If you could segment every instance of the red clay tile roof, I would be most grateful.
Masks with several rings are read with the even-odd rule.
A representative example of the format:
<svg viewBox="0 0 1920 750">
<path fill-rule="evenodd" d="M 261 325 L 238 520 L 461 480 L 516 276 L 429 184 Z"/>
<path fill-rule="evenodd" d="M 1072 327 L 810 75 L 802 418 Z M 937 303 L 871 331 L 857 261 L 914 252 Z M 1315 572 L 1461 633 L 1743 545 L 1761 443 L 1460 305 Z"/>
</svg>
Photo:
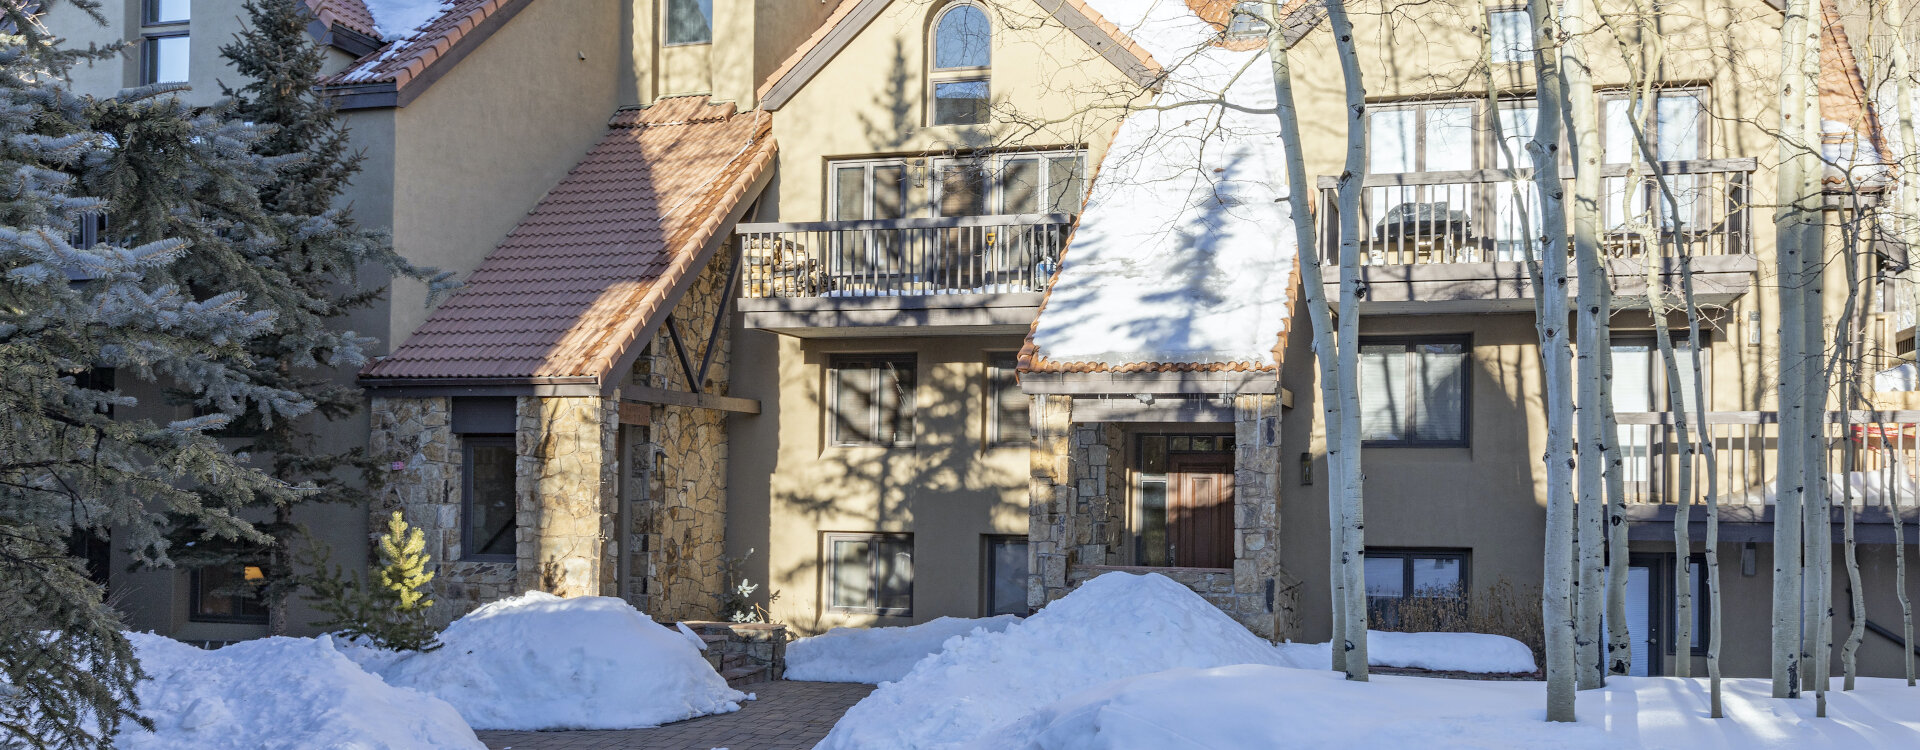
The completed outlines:
<svg viewBox="0 0 1920 750">
<path fill-rule="evenodd" d="M 504 8 L 523 4 L 524 0 L 447 0 L 445 8 L 433 19 L 404 38 L 389 43 L 380 49 L 363 57 L 345 70 L 321 81 L 322 86 L 348 85 L 393 82 L 395 89 L 403 89 L 437 61 L 445 57 L 450 50 L 484 21 Z"/>
<path fill-rule="evenodd" d="M 666 98 L 645 109 L 617 112 L 608 133 L 479 266 L 462 290 L 440 306 L 403 345 L 363 370 L 361 377 L 459 379 L 605 377 L 644 330 L 673 308 L 683 281 L 699 273 L 704 250 L 772 164 L 775 148 L 767 112 L 738 113 L 732 104 L 710 104 L 705 96 Z"/>
<path fill-rule="evenodd" d="M 1821 21 L 1823 25 L 1819 81 L 1820 111 L 1823 119 L 1845 124 L 1862 142 L 1855 160 L 1858 167 L 1882 162 L 1890 153 L 1876 108 L 1872 106 L 1862 74 L 1839 16 L 1834 0 L 1823 0 Z M 1845 176 L 1830 169 L 1826 181 L 1830 183 L 1845 182 Z"/>
<path fill-rule="evenodd" d="M 848 17 L 861 0 L 842 0 L 832 13 L 778 68 L 769 74 L 757 90 L 755 97 L 764 101 L 775 85 L 792 72 L 806 56 L 820 46 L 835 29 L 847 21 Z M 1142 47 L 1115 25 L 1081 0 L 1040 0 L 1041 7 L 1051 14 L 1057 14 L 1061 6 L 1069 6 L 1083 15 L 1131 56 L 1137 59 L 1150 78 L 1158 78 L 1164 73 L 1161 65 Z"/>
<path fill-rule="evenodd" d="M 372 14 L 362 0 L 305 0 L 308 8 L 317 20 L 328 26 L 338 24 L 359 33 L 378 39 L 379 37 Z"/>
</svg>

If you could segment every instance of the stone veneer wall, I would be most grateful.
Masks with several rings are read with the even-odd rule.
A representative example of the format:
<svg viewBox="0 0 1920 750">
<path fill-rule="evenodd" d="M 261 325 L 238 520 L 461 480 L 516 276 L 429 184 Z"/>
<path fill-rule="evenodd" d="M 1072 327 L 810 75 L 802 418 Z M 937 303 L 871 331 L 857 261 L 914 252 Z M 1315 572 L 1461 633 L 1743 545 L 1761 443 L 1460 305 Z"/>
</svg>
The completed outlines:
<svg viewBox="0 0 1920 750">
<path fill-rule="evenodd" d="M 519 527 L 517 583 L 522 590 L 543 590 L 560 596 L 617 595 L 613 539 L 616 508 L 613 504 L 616 469 L 617 401 L 595 397 L 521 397 L 517 399 L 516 470 Z"/>
<path fill-rule="evenodd" d="M 1124 436 L 1118 425 L 1071 422 L 1071 396 L 1036 396 L 1036 438 L 1031 457 L 1029 540 L 1029 606 L 1038 607 L 1062 596 L 1087 579 L 1113 569 L 1164 574 L 1188 586 L 1259 635 L 1275 640 L 1292 634 L 1297 621 L 1299 582 L 1281 567 L 1278 559 L 1279 403 L 1274 396 L 1249 395 L 1235 397 L 1235 500 L 1234 561 L 1232 569 L 1119 567 L 1129 535 Z"/>
<path fill-rule="evenodd" d="M 377 537 L 385 528 L 387 517 L 398 508 L 409 524 L 422 531 L 434 570 L 432 619 L 441 625 L 487 602 L 511 596 L 522 591 L 516 580 L 516 563 L 463 561 L 461 542 L 462 467 L 460 439 L 451 430 L 451 401 L 447 398 L 374 398 L 370 406 L 370 452 L 390 468 L 385 482 L 370 510 L 369 537 Z M 515 536 L 523 539 L 529 528 L 522 523 Z M 347 561 L 336 561 L 351 570 L 355 567 Z"/>
<path fill-rule="evenodd" d="M 654 405 L 650 424 L 629 437 L 631 454 L 646 462 L 642 485 L 629 491 L 629 600 L 656 619 L 717 619 L 725 581 L 726 472 L 728 453 L 726 411 Z M 696 374 L 700 368 L 708 338 L 729 289 L 730 254 L 724 247 L 682 298 L 672 315 Z M 691 390 L 667 330 L 663 327 L 633 367 L 632 383 L 679 391 Z M 725 395 L 729 381 L 731 319 L 721 319 L 712 357 L 700 389 L 706 394 Z"/>
</svg>

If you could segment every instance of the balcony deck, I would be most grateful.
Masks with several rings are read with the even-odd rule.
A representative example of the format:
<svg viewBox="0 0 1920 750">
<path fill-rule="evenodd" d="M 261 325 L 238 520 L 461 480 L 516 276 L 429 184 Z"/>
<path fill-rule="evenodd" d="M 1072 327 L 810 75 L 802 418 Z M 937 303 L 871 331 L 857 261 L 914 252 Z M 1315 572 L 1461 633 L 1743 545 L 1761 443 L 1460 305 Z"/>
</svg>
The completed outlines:
<svg viewBox="0 0 1920 750">
<path fill-rule="evenodd" d="M 859 336 L 898 335 L 910 328 L 920 335 L 955 335 L 1027 332 L 1058 262 L 1072 217 L 1063 213 L 883 220 L 740 224 L 735 231 L 743 270 L 740 306 L 747 327 L 798 336 Z"/>
<path fill-rule="evenodd" d="M 1537 189 L 1531 184 L 1531 169 L 1476 170 L 1367 175 L 1361 200 L 1360 279 L 1367 287 L 1362 313 L 1531 312 L 1534 294 L 1527 261 L 1537 253 L 1539 230 L 1529 221 L 1537 215 Z M 1691 264 L 1699 302 L 1708 306 L 1724 306 L 1750 289 L 1757 263 L 1753 256 L 1749 188 L 1755 158 L 1664 162 L 1659 165 L 1678 195 L 1679 211 L 1665 208 L 1651 179 L 1620 164 L 1603 167 L 1602 244 L 1619 307 L 1645 305 L 1647 263 L 1652 262 L 1676 285 L 1681 255 Z M 1338 262 L 1339 222 L 1336 178 L 1322 177 L 1319 227 L 1323 256 L 1331 269 Z M 1337 288 L 1337 280 L 1328 273 L 1329 294 Z"/>
</svg>

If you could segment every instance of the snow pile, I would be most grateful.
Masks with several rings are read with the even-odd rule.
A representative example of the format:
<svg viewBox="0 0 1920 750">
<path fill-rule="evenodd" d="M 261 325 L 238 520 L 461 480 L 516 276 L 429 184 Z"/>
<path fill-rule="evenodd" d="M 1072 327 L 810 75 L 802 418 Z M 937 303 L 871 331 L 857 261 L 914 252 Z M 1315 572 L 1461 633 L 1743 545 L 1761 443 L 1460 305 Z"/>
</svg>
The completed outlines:
<svg viewBox="0 0 1920 750">
<path fill-rule="evenodd" d="M 1288 319 L 1295 264 L 1294 230 L 1286 196 L 1285 156 L 1277 119 L 1270 112 L 1276 104 L 1264 51 L 1238 52 L 1210 46 L 1218 32 L 1181 3 L 1173 0 L 1090 0 L 1090 4 L 1147 48 L 1157 61 L 1172 67 L 1153 104 L 1127 115 L 1101 164 L 1052 292 L 1032 335 L 1042 357 L 1058 361 L 1091 362 L 1275 363 L 1273 350 Z M 1242 109 L 1202 102 L 1223 97 Z"/>
<path fill-rule="evenodd" d="M 148 678 L 136 687 L 141 712 L 155 723 L 152 733 L 127 723 L 116 738 L 115 746 L 127 750 L 194 748 L 198 750 L 252 750 L 258 748 L 484 748 L 455 709 L 442 700 L 382 682 L 336 651 L 327 639 L 266 638 L 207 651 L 153 634 L 128 633 Z"/>
<path fill-rule="evenodd" d="M 1796 750 L 1809 747 L 1912 748 L 1920 734 L 1920 705 L 1901 681 L 1865 678 L 1855 692 L 1830 691 L 1829 719 L 1815 719 L 1813 699 L 1773 700 L 1765 679 L 1726 680 L 1726 719 L 1709 720 L 1705 680 L 1610 677 L 1608 688 L 1578 693 L 1578 724 L 1551 724 L 1544 721 L 1545 683 L 1450 680 L 1376 675 L 1367 683 L 1348 682 L 1336 673 L 1244 665 L 1209 669 L 1178 669 L 1115 682 L 1065 698 L 980 739 L 973 748 L 1073 750 L 1190 750 L 1226 748 L 1550 748 L 1573 750 L 1612 748 L 1689 748 L 1693 750 Z"/>
<path fill-rule="evenodd" d="M 822 635 L 794 641 L 787 646 L 785 679 L 803 681 L 880 683 L 900 680 L 922 659 L 941 650 L 948 640 L 980 632 L 1001 632 L 1021 619 L 1013 615 L 979 619 L 944 617 L 913 626 L 877 628 L 835 628 Z"/>
<path fill-rule="evenodd" d="M 1920 390 L 1920 366 L 1913 363 L 1905 363 L 1876 373 L 1874 380 L 1874 391 L 1879 392 L 1900 392 Z"/>
<path fill-rule="evenodd" d="M 1844 473 L 1828 473 L 1828 494 L 1837 505 L 1850 495 L 1854 503 L 1864 506 L 1881 506 L 1913 503 L 1920 494 L 1920 481 L 1902 471 L 1898 476 L 1889 477 L 1883 471 L 1857 471 Z M 1777 496 L 1778 485 L 1769 484 L 1751 489 L 1743 495 L 1732 498 L 1732 502 L 1750 504 L 1775 504 Z M 1877 449 L 1881 438 L 1876 434 L 1867 439 L 1868 447 Z M 1910 446 L 1912 438 L 1888 434 L 1887 441 L 1906 441 Z"/>
<path fill-rule="evenodd" d="M 1369 630 L 1368 635 L 1368 661 L 1371 666 L 1485 674 L 1531 673 L 1537 669 L 1531 650 L 1519 641 L 1506 636 L 1472 633 L 1436 632 L 1403 633 Z M 1327 669 L 1331 663 L 1331 654 L 1327 643 L 1310 644 L 1286 643 L 1280 646 L 1290 666 L 1306 669 Z"/>
<path fill-rule="evenodd" d="M 736 711 L 746 694 L 730 689 L 685 636 L 648 618 L 620 599 L 605 597 L 561 598 L 542 592 L 534 592 L 488 604 L 452 623 L 441 635 L 442 649 L 403 657 L 380 671 L 387 682 L 437 696 L 452 704 L 473 728 L 521 730 L 638 728 L 710 714 Z"/>
<path fill-rule="evenodd" d="M 407 38 L 417 29 L 432 20 L 445 10 L 451 0 L 363 0 L 375 19 L 376 29 L 386 41 L 393 41 Z"/>
<path fill-rule="evenodd" d="M 1032 616 L 997 633 L 979 633 L 947 643 L 946 649 L 921 661 L 899 681 L 884 684 L 850 710 L 818 747 L 822 750 L 887 749 L 954 747 L 1070 694 L 1122 678 L 1183 667 L 1211 667 L 1236 664 L 1286 664 L 1282 653 L 1185 587 L 1159 574 L 1138 575 L 1114 572 L 1097 577 Z"/>
</svg>

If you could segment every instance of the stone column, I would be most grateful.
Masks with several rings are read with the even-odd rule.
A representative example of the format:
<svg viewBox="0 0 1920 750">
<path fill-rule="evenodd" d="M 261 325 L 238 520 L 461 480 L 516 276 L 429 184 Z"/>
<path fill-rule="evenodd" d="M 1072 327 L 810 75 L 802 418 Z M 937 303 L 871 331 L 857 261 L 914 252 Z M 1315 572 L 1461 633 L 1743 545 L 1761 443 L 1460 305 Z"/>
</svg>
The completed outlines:
<svg viewBox="0 0 1920 750">
<path fill-rule="evenodd" d="M 1034 399 L 1034 442 L 1030 452 L 1029 545 L 1029 573 L 1028 606 L 1036 609 L 1066 593 L 1070 546 L 1073 542 L 1069 527 L 1075 491 L 1072 466 L 1071 395 L 1036 395 Z"/>
<path fill-rule="evenodd" d="M 1281 638 L 1292 630 L 1297 604 L 1298 581 L 1280 567 L 1277 544 L 1279 539 L 1280 433 L 1280 403 L 1273 395 L 1241 395 L 1234 398 L 1236 451 L 1235 472 L 1234 605 L 1229 612 L 1256 633 L 1269 638 Z"/>
<path fill-rule="evenodd" d="M 521 588 L 543 590 L 561 596 L 599 595 L 614 587 L 610 552 L 607 548 L 613 514 L 610 506 L 612 472 L 603 467 L 609 457 L 608 410 L 600 397 L 543 398 L 522 396 L 518 401 L 517 453 L 518 538 L 518 582 Z"/>
</svg>

